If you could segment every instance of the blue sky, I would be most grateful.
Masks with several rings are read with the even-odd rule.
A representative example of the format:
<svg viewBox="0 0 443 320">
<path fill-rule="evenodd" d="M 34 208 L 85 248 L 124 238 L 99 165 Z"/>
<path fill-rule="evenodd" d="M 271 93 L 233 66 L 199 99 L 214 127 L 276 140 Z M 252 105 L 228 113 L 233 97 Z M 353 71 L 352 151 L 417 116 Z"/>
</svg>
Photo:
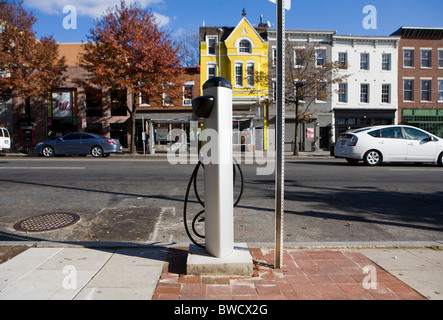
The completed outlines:
<svg viewBox="0 0 443 320">
<path fill-rule="evenodd" d="M 292 0 L 292 9 L 286 13 L 286 29 L 336 30 L 338 34 L 344 34 L 378 36 L 388 36 L 402 26 L 435 27 L 443 27 L 443 20 L 441 15 L 443 11 L 443 0 L 316 0 L 312 1 L 304 0 Z M 243 7 L 245 8 L 248 20 L 254 25 L 258 24 L 262 14 L 265 22 L 269 21 L 274 29 L 276 21 L 276 6 L 268 0 L 137 0 L 143 7 L 151 9 L 155 14 L 160 25 L 176 37 L 188 30 L 197 30 L 204 22 L 206 26 L 235 26 L 240 21 Z M 59 42 L 80 42 L 86 40 L 86 36 L 93 25 L 93 19 L 99 17 L 105 9 L 116 4 L 120 0 L 24 0 L 25 8 L 32 11 L 38 20 L 34 27 L 35 31 L 40 35 L 51 35 Z M 68 5 L 73 6 L 77 9 L 77 29 L 64 29 L 63 21 L 71 11 L 63 13 L 63 8 Z M 377 11 L 373 13 L 377 24 L 376 29 L 368 29 L 363 27 L 363 21 L 370 13 L 363 13 L 363 8 L 371 4 Z"/>
</svg>

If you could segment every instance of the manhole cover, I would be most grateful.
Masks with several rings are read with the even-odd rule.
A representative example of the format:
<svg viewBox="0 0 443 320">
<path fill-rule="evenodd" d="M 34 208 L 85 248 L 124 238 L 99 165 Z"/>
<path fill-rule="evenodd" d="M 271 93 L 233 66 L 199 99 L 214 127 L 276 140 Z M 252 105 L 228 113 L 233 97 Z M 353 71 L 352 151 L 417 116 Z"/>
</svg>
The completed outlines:
<svg viewBox="0 0 443 320">
<path fill-rule="evenodd" d="M 54 230 L 66 227 L 74 224 L 81 218 L 77 215 L 72 213 L 51 213 L 49 214 L 45 214 L 24 219 L 18 222 L 14 225 L 14 229 L 18 231 L 29 232 L 41 232 Z"/>
</svg>

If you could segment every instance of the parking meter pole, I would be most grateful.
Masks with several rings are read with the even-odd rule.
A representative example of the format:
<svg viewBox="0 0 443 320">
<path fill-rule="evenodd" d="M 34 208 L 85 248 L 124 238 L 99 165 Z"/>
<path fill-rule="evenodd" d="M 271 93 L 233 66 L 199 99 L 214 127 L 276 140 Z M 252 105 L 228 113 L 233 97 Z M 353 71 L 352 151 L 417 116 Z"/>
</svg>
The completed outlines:
<svg viewBox="0 0 443 320">
<path fill-rule="evenodd" d="M 205 148 L 205 151 L 209 153 L 210 162 L 204 164 L 205 198 L 205 246 L 207 253 L 217 258 L 221 258 L 231 255 L 234 250 L 233 194 L 232 125 L 232 86 L 230 82 L 223 78 L 216 77 L 209 80 L 203 85 L 203 92 L 204 96 L 210 96 L 214 97 L 214 104 L 210 116 L 204 119 L 203 141 L 209 135 L 211 140 L 205 142 L 210 144 L 210 148 Z"/>
</svg>

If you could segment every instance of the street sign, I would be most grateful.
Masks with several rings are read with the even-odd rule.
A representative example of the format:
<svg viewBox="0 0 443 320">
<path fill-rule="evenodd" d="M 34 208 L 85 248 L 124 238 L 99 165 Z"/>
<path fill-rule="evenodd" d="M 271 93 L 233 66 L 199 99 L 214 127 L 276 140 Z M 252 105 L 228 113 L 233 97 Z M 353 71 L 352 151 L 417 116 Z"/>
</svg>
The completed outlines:
<svg viewBox="0 0 443 320">
<path fill-rule="evenodd" d="M 291 0 L 286 0 L 285 3 L 285 8 L 286 10 L 290 10 L 291 8 Z M 276 3 L 276 0 L 268 0 L 271 2 Z"/>
</svg>

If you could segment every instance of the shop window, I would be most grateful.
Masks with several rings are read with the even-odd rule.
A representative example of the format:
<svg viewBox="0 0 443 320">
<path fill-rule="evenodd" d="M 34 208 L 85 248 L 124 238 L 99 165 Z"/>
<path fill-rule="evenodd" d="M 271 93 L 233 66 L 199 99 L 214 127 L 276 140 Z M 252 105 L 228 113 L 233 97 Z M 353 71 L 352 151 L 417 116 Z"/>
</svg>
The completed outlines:
<svg viewBox="0 0 443 320">
<path fill-rule="evenodd" d="M 111 116 L 127 116 L 127 108 L 126 104 L 127 104 L 126 90 L 115 90 L 111 92 Z"/>
<path fill-rule="evenodd" d="M 91 88 L 87 88 L 86 90 L 85 88 L 86 102 L 86 113 L 87 117 L 101 117 L 103 114 L 103 110 L 102 97 L 103 99 L 102 91 L 98 89 Z"/>
</svg>

